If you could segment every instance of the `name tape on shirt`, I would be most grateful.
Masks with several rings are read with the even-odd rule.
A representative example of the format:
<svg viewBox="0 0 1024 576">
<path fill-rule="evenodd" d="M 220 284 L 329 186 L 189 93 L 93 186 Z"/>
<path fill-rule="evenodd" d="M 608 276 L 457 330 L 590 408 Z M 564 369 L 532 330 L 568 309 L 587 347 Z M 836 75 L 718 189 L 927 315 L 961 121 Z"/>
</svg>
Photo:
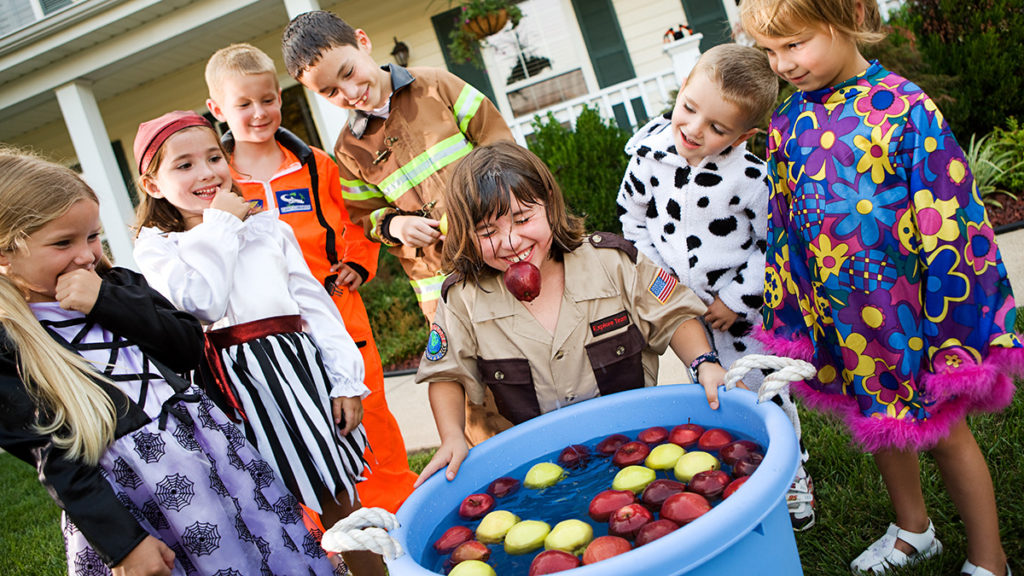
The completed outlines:
<svg viewBox="0 0 1024 576">
<path fill-rule="evenodd" d="M 664 269 L 660 269 L 659 272 L 648 286 L 649 291 L 660 303 L 665 303 L 671 295 L 678 282 L 675 276 L 674 276 Z"/>
<path fill-rule="evenodd" d="M 435 361 L 439 360 L 444 357 L 448 349 L 447 339 L 444 330 L 436 323 L 432 323 L 431 330 L 429 334 L 425 352 L 425 356 L 428 360 Z"/>
<path fill-rule="evenodd" d="M 312 211 L 312 204 L 310 198 L 310 191 L 306 187 L 301 189 L 281 190 L 275 192 L 278 209 L 281 214 L 297 212 L 307 212 Z"/>
<path fill-rule="evenodd" d="M 625 310 L 590 323 L 590 328 L 593 336 L 595 337 L 617 329 L 623 327 L 628 326 L 630 322 L 627 312 Z"/>
</svg>

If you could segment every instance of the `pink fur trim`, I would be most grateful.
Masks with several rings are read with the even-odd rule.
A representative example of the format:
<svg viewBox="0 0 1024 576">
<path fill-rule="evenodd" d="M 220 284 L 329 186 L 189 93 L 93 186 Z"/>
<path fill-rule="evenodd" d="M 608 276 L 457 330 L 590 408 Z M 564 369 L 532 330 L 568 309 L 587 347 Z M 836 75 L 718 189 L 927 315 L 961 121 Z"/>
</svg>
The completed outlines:
<svg viewBox="0 0 1024 576">
<path fill-rule="evenodd" d="M 814 353 L 813 345 L 808 337 L 800 335 L 795 339 L 787 339 L 768 332 L 764 330 L 763 326 L 755 326 L 750 333 L 757 341 L 761 342 L 766 352 L 780 356 L 804 360 L 809 362 L 813 361 Z"/>
</svg>

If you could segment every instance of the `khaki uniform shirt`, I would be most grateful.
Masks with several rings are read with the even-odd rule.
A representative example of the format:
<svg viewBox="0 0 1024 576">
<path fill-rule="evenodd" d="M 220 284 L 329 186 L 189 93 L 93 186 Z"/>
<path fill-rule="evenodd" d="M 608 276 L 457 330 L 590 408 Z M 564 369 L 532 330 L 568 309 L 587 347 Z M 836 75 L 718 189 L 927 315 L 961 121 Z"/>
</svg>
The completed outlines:
<svg viewBox="0 0 1024 576">
<path fill-rule="evenodd" d="M 480 287 L 458 281 L 446 286 L 416 378 L 416 382 L 455 381 L 463 386 L 471 403 L 483 404 L 485 387 L 492 389 L 499 412 L 514 423 L 596 396 L 657 383 L 658 356 L 665 351 L 680 323 L 703 314 L 707 308 L 695 294 L 636 250 L 628 241 L 606 232 L 590 236 L 580 247 L 564 256 L 565 289 L 554 334 L 548 332 L 507 290 L 500 275 L 482 278 Z"/>
</svg>

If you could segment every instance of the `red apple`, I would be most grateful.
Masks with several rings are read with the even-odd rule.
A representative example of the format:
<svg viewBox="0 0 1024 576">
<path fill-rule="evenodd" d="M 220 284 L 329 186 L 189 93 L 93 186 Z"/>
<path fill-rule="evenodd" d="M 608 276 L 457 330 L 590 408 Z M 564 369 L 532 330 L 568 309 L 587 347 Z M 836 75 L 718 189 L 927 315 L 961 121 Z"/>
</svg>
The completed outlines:
<svg viewBox="0 0 1024 576">
<path fill-rule="evenodd" d="M 651 446 L 654 446 L 666 442 L 668 438 L 668 431 L 665 427 L 655 426 L 641 431 L 638 435 L 638 440 L 646 443 Z"/>
<path fill-rule="evenodd" d="M 469 495 L 465 498 L 460 505 L 458 512 L 459 516 L 467 520 L 479 519 L 492 510 L 495 504 L 494 498 L 489 494 L 483 493 Z"/>
<path fill-rule="evenodd" d="M 711 506 L 703 496 L 692 492 L 684 492 L 670 496 L 663 504 L 660 513 L 662 518 L 670 519 L 680 525 L 684 525 L 691 522 L 705 513 L 711 510 Z"/>
<path fill-rule="evenodd" d="M 499 477 L 490 483 L 486 491 L 489 494 L 496 498 L 502 498 L 516 492 L 520 486 L 520 482 L 518 479 L 510 477 Z"/>
<path fill-rule="evenodd" d="M 641 495 L 641 502 L 651 510 L 656 512 L 659 511 L 663 503 L 669 496 L 686 491 L 686 485 L 678 481 L 667 479 L 657 479 L 651 483 L 646 487 Z"/>
<path fill-rule="evenodd" d="M 763 459 L 762 455 L 758 453 L 752 453 L 745 458 L 738 461 L 732 466 L 732 476 L 735 478 L 751 475 L 759 466 Z"/>
<path fill-rule="evenodd" d="M 720 460 L 724 463 L 730 466 L 734 465 L 736 461 L 740 460 L 753 453 L 761 453 L 761 448 L 759 444 L 749 440 L 737 440 L 728 444 L 720 449 L 719 454 Z"/>
<path fill-rule="evenodd" d="M 624 444 L 615 452 L 612 459 L 612 463 L 620 468 L 633 465 L 642 465 L 650 452 L 650 448 L 646 443 L 638 441 L 632 441 Z"/>
<path fill-rule="evenodd" d="M 593 564 L 631 550 L 631 545 L 629 541 L 623 538 L 616 536 L 602 536 L 593 540 L 588 546 L 583 555 L 583 565 Z"/>
<path fill-rule="evenodd" d="M 749 476 L 742 476 L 731 481 L 726 487 L 722 494 L 722 498 L 725 499 L 732 495 L 736 490 L 746 482 Z"/>
<path fill-rule="evenodd" d="M 644 525 L 639 531 L 636 536 L 635 541 L 635 546 L 641 546 L 662 537 L 679 528 L 679 525 L 668 519 L 663 518 Z"/>
<path fill-rule="evenodd" d="M 577 556 L 561 550 L 546 550 L 537 555 L 531 563 L 529 570 L 528 576 L 541 576 L 558 572 L 569 570 L 580 566 L 580 561 Z"/>
<path fill-rule="evenodd" d="M 570 469 L 577 469 L 585 466 L 589 460 L 590 456 L 590 450 L 586 445 L 575 444 L 567 447 L 562 450 L 558 458 L 558 462 L 563 468 Z"/>
<path fill-rule="evenodd" d="M 440 554 L 448 554 L 461 544 L 474 538 L 474 533 L 470 528 L 460 525 L 455 525 L 444 532 L 433 544 L 434 549 Z"/>
<path fill-rule="evenodd" d="M 693 446 L 704 432 L 704 428 L 696 424 L 691 423 L 687 423 L 674 427 L 669 434 L 668 441 L 685 448 Z"/>
<path fill-rule="evenodd" d="M 725 430 L 720 428 L 713 428 L 705 431 L 700 437 L 698 441 L 698 445 L 700 449 L 709 452 L 717 451 L 721 449 L 726 445 L 733 441 L 731 434 Z"/>
<path fill-rule="evenodd" d="M 600 492 L 593 497 L 589 505 L 588 510 L 589 516 L 594 520 L 598 522 L 607 522 L 612 513 L 620 508 L 636 501 L 636 496 L 632 491 L 626 490 L 616 490 L 608 489 Z"/>
<path fill-rule="evenodd" d="M 604 455 L 612 455 L 624 444 L 631 440 L 625 435 L 616 433 L 608 436 L 596 445 L 596 451 Z"/>
<path fill-rule="evenodd" d="M 477 560 L 485 562 L 490 558 L 491 550 L 484 544 L 477 540 L 469 540 L 459 545 L 451 554 L 451 560 L 453 565 L 468 560 Z"/>
<path fill-rule="evenodd" d="M 515 298 L 521 301 L 531 301 L 536 298 L 539 293 L 541 286 L 541 277 L 539 269 L 534 265 L 527 261 L 522 261 L 511 264 L 504 274 L 504 281 L 505 285 Z"/>
<path fill-rule="evenodd" d="M 731 479 L 727 473 L 721 470 L 709 470 L 696 473 L 687 484 L 687 490 L 699 494 L 709 500 L 716 498 L 721 495 Z"/>
<path fill-rule="evenodd" d="M 615 536 L 620 536 L 630 540 L 634 539 L 638 531 L 646 524 L 653 520 L 653 516 L 651 512 L 641 504 L 637 503 L 633 503 L 625 506 L 614 512 L 609 518 L 609 534 Z"/>
</svg>

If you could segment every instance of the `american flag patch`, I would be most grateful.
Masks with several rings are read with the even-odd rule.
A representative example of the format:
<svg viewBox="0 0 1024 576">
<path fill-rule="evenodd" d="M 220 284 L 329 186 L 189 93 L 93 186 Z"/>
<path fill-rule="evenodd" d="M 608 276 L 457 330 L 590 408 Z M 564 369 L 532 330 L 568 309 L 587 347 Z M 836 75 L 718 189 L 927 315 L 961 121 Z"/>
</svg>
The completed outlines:
<svg viewBox="0 0 1024 576">
<path fill-rule="evenodd" d="M 671 295 L 678 282 L 676 278 L 664 269 L 660 269 L 658 274 L 648 286 L 649 292 L 658 300 L 662 303 L 665 303 Z"/>
</svg>

